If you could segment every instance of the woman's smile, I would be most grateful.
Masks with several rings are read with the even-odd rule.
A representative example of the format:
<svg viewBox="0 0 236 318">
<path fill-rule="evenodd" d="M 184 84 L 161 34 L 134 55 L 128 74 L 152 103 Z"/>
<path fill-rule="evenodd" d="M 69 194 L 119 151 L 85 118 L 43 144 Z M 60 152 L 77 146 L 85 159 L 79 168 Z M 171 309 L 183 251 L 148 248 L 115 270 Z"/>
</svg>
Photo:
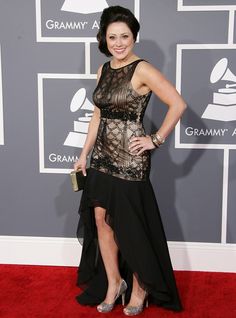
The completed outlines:
<svg viewBox="0 0 236 318">
<path fill-rule="evenodd" d="M 118 48 L 120 49 L 116 48 L 115 47 L 114 51 L 120 54 L 121 52 L 122 54 L 125 50 L 125 48 Z"/>
</svg>

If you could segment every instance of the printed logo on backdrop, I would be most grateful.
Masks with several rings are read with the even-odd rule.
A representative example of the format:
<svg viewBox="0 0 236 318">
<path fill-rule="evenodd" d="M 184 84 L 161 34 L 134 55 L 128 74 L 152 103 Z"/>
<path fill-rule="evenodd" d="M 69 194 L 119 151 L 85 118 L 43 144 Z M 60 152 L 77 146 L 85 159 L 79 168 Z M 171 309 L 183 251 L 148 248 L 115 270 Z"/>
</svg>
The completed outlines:
<svg viewBox="0 0 236 318">
<path fill-rule="evenodd" d="M 236 69 L 235 50 L 226 49 L 218 50 L 203 49 L 199 50 L 190 49 L 182 51 L 181 88 L 181 92 L 188 103 L 188 108 L 180 122 L 180 143 L 195 145 L 193 144 L 209 144 L 222 145 L 222 149 L 226 145 L 236 149 L 236 87 Z M 194 66 L 198 65 L 197 71 Z"/>
<path fill-rule="evenodd" d="M 232 73 L 228 67 L 228 58 L 221 58 L 216 64 L 211 72 L 210 81 L 213 85 L 220 81 L 226 81 L 227 84 L 223 88 L 219 88 L 217 91 L 213 93 L 213 103 L 209 103 L 201 117 L 207 119 L 222 121 L 236 121 L 236 76 Z M 233 136 L 235 133 L 233 131 Z"/>
<path fill-rule="evenodd" d="M 4 128 L 3 111 L 3 101 L 2 84 L 2 70 L 1 53 L 1 45 L 0 48 L 0 145 L 3 145 L 4 143 Z"/>
<path fill-rule="evenodd" d="M 98 31 L 101 12 L 106 8 L 113 5 L 117 5 L 117 1 L 113 0 L 57 0 L 36 0 L 36 18 L 37 42 L 96 42 L 96 35 Z M 139 14 L 139 4 L 140 0 L 119 0 L 119 5 L 129 8 L 139 20 L 138 12 Z"/>
<path fill-rule="evenodd" d="M 67 136 L 64 142 L 64 145 L 74 147 L 83 148 L 86 138 L 88 131 L 89 123 L 93 114 L 94 108 L 93 104 L 91 102 L 86 95 L 86 89 L 84 88 L 80 88 L 75 94 L 72 99 L 70 106 L 70 110 L 74 113 L 74 112 L 78 113 L 79 110 L 83 110 L 88 111 L 83 114 L 83 116 L 76 118 L 78 119 L 73 122 L 73 131 L 70 131 Z"/>
<path fill-rule="evenodd" d="M 92 93 L 96 84 L 95 76 L 83 75 L 79 76 L 73 75 L 66 77 L 66 75 L 62 75 L 38 74 L 39 88 L 39 118 L 40 160 L 40 172 L 55 173 L 67 173 L 73 168 L 73 164 L 78 158 L 84 145 L 88 130 L 89 123 L 93 114 L 94 108 L 92 100 Z"/>
</svg>

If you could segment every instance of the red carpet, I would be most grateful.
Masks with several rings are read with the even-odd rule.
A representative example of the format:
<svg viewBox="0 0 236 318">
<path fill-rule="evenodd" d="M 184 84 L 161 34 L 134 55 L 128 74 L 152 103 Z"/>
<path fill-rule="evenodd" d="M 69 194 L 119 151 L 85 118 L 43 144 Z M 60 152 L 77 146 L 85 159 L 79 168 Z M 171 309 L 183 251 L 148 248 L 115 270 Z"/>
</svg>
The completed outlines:
<svg viewBox="0 0 236 318">
<path fill-rule="evenodd" d="M 73 267 L 62 267 L 15 265 L 0 265 L 0 318 L 43 318 L 47 317 L 52 318 L 70 318 L 125 317 L 122 312 L 120 305 L 116 306 L 112 313 L 106 314 L 99 314 L 94 307 L 81 307 L 75 300 L 75 296 L 80 292 L 75 285 L 77 268 Z M 152 318 L 156 317 L 165 318 L 173 317 L 186 318 L 236 318 L 236 274 L 222 273 L 190 272 L 185 272 L 180 271 L 175 272 L 178 286 L 185 310 L 180 313 L 174 313 L 152 306 L 145 310 L 139 317 Z"/>
</svg>

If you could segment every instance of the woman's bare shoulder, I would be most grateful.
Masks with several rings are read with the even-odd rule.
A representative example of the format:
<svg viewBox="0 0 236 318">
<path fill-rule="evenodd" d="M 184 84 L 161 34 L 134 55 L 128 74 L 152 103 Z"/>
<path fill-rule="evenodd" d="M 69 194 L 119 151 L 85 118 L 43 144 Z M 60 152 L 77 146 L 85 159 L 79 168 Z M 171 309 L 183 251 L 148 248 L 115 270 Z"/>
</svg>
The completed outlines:
<svg viewBox="0 0 236 318">
<path fill-rule="evenodd" d="M 101 65 L 100 65 L 97 71 L 97 82 L 98 82 L 101 76 L 102 72 L 102 71 L 104 64 L 103 64 Z"/>
<path fill-rule="evenodd" d="M 150 71 L 152 73 L 157 73 L 161 74 L 161 72 L 149 62 L 145 60 L 142 60 L 137 66 L 137 73 L 142 76 L 145 76 L 150 75 Z"/>
<path fill-rule="evenodd" d="M 102 69 L 104 64 L 100 65 L 97 71 L 97 74 L 100 78 L 102 71 Z"/>
</svg>

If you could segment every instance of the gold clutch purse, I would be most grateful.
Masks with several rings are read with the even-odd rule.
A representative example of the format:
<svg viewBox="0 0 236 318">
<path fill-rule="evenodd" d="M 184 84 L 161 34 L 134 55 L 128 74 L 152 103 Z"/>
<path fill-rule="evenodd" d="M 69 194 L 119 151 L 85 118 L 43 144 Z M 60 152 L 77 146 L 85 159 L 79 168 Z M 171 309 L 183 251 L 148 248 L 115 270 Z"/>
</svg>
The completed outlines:
<svg viewBox="0 0 236 318">
<path fill-rule="evenodd" d="M 74 192 L 79 191 L 84 189 L 85 182 L 86 180 L 86 176 L 84 176 L 81 170 L 77 170 L 79 171 L 72 171 L 70 174 L 71 181 L 72 183 L 72 188 Z M 87 174 L 87 170 L 86 168 L 86 172 Z"/>
</svg>

